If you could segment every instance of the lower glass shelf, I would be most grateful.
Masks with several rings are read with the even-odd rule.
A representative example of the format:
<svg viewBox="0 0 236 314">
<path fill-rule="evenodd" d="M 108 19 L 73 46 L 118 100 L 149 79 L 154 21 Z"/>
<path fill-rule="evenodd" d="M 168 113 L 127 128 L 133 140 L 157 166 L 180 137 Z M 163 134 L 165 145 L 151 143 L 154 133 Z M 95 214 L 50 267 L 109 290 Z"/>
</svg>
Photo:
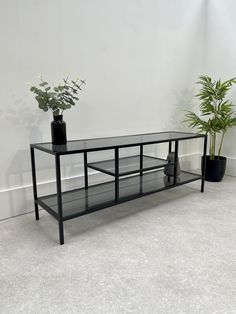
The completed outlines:
<svg viewBox="0 0 236 314">
<path fill-rule="evenodd" d="M 123 176 L 131 174 L 140 172 L 140 155 L 136 155 L 138 156 L 134 156 L 124 157 L 119 159 L 119 176 Z M 112 159 L 111 160 L 107 160 L 90 163 L 88 163 L 88 167 L 108 174 L 114 176 L 115 176 L 115 161 L 116 160 Z M 167 160 L 150 156 L 143 155 L 143 169 L 144 171 L 161 168 L 168 164 L 168 162 Z M 169 164 L 173 164 L 174 163 L 169 163 Z"/>
<path fill-rule="evenodd" d="M 115 201 L 115 180 L 90 186 L 87 190 L 83 188 L 65 192 L 62 193 L 63 213 L 63 219 L 66 220 L 79 216 L 84 215 L 97 210 L 117 204 Z M 138 175 L 123 178 L 119 180 L 119 203 L 123 202 L 143 196 L 169 188 L 173 187 L 201 179 L 201 175 L 196 174 L 184 171 L 178 176 L 176 184 L 174 186 L 173 177 L 166 177 L 163 172 L 163 170 L 159 170 L 146 173 L 142 176 Z M 45 210 L 52 211 L 56 216 L 58 212 L 57 205 L 57 194 L 45 196 L 39 198 L 39 203 Z"/>
</svg>

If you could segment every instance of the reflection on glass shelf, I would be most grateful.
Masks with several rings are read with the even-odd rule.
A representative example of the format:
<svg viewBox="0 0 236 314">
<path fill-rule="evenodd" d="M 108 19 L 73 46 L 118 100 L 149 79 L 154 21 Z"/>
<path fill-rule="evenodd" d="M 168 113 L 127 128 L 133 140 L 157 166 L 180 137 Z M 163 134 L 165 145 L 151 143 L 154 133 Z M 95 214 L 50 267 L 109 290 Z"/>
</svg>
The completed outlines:
<svg viewBox="0 0 236 314">
<path fill-rule="evenodd" d="M 136 156 L 132 156 L 121 158 L 119 160 L 119 174 L 120 176 L 139 172 L 140 170 L 140 156 L 138 155 Z M 112 160 L 108 160 L 90 163 L 88 165 L 89 167 L 99 171 L 107 173 L 114 176 L 115 174 L 115 161 L 113 158 Z M 144 155 L 143 158 L 143 170 L 148 170 L 155 169 L 163 167 L 168 163 L 166 160 L 149 156 Z"/>
<path fill-rule="evenodd" d="M 73 190 L 74 191 L 63 192 L 62 196 L 63 208 L 63 216 L 65 220 L 88 213 L 90 211 L 115 205 L 115 184 L 113 180 L 108 182 L 91 186 L 86 191 L 84 188 Z M 120 194 L 119 202 L 123 202 L 144 195 L 155 192 L 200 179 L 200 175 L 182 171 L 178 177 L 176 185 L 173 184 L 173 177 L 170 177 L 169 183 L 162 170 L 142 174 L 144 176 L 137 175 L 121 179 L 120 182 L 119 196 Z M 41 197 L 40 198 L 41 202 L 52 209 L 53 211 L 57 213 L 57 194 Z"/>
</svg>

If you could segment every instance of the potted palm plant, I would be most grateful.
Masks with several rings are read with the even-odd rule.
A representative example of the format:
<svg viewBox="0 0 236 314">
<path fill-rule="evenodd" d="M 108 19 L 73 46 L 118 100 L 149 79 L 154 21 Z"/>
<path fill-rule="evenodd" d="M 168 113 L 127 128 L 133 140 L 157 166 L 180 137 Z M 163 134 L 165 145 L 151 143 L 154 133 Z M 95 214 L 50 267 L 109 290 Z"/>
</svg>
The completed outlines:
<svg viewBox="0 0 236 314">
<path fill-rule="evenodd" d="M 199 93 L 195 96 L 200 100 L 200 115 L 190 111 L 185 114 L 186 118 L 185 122 L 188 122 L 190 127 L 196 127 L 199 132 L 204 132 L 209 135 L 210 140 L 209 147 L 209 154 L 206 159 L 206 167 L 205 178 L 206 180 L 216 182 L 221 181 L 224 175 L 226 166 L 226 157 L 221 156 L 222 147 L 225 135 L 228 129 L 236 125 L 236 115 L 231 101 L 226 98 L 228 91 L 231 89 L 232 85 L 236 83 L 236 77 L 225 81 L 217 80 L 213 80 L 208 76 L 204 75 L 199 77 L 197 84 L 201 85 Z"/>
<path fill-rule="evenodd" d="M 39 108 L 46 112 L 51 111 L 53 115 L 53 120 L 51 123 L 51 129 L 52 143 L 55 145 L 61 145 L 66 144 L 67 140 L 66 131 L 66 124 L 63 118 L 63 112 L 68 109 L 75 105 L 79 99 L 77 96 L 78 92 L 82 90 L 81 87 L 86 82 L 83 80 L 74 80 L 63 79 L 63 84 L 59 84 L 59 85 L 52 88 L 49 86 L 48 82 L 44 81 L 41 76 L 39 86 L 40 87 L 32 86 L 31 85 L 30 90 L 36 95 L 35 98 L 38 103 Z"/>
</svg>

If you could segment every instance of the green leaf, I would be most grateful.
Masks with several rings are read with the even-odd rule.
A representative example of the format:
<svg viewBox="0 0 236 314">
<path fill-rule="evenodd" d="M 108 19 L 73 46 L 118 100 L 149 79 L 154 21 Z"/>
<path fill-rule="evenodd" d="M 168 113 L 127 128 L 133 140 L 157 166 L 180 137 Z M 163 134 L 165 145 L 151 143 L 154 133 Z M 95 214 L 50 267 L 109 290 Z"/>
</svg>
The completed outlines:
<svg viewBox="0 0 236 314">
<path fill-rule="evenodd" d="M 59 91 L 63 91 L 64 90 L 64 86 L 59 85 L 58 87 L 57 87 Z"/>
<path fill-rule="evenodd" d="M 48 83 L 44 81 L 41 83 L 39 83 L 39 86 L 43 87 L 47 85 L 48 85 Z"/>
</svg>

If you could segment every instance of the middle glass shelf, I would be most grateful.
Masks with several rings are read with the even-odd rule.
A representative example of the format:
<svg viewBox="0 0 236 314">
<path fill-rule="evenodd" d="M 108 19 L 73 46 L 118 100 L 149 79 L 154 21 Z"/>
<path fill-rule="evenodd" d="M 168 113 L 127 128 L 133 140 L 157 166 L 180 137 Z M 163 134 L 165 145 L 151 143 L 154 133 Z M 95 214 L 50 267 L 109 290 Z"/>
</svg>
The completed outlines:
<svg viewBox="0 0 236 314">
<path fill-rule="evenodd" d="M 169 165 L 174 164 L 172 163 L 168 163 L 168 161 L 164 159 L 154 157 L 145 155 L 143 155 L 143 166 L 141 170 L 140 167 L 140 155 L 134 155 L 136 156 L 131 156 L 127 157 L 119 158 L 119 176 L 124 176 L 140 172 L 140 170 L 145 171 L 161 168 L 168 164 Z M 110 175 L 115 176 L 115 159 L 111 159 L 109 160 L 100 161 L 96 162 L 88 163 L 87 166 L 93 169 Z"/>
</svg>

